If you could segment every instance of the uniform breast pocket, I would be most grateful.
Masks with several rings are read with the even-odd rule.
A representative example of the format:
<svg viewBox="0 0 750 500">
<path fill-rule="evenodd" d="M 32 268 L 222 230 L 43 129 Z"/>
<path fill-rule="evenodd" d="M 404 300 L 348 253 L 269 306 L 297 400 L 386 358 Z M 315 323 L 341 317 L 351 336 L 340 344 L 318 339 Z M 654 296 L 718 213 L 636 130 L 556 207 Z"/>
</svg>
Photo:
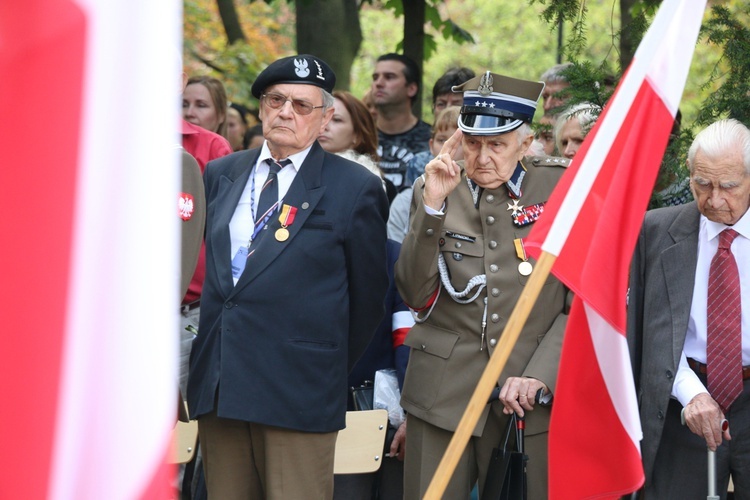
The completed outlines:
<svg viewBox="0 0 750 500">
<path fill-rule="evenodd" d="M 433 326 L 417 325 L 410 331 L 403 343 L 411 348 L 403 396 L 406 400 L 423 409 L 429 409 L 434 405 L 444 379 L 451 374 L 446 373 L 450 357 L 460 337 L 458 333 Z"/>
<path fill-rule="evenodd" d="M 466 288 L 472 278 L 479 275 L 484 274 L 484 242 L 481 236 L 470 235 L 445 229 L 441 235 L 440 246 L 450 281 L 454 289 L 460 292 Z"/>
</svg>

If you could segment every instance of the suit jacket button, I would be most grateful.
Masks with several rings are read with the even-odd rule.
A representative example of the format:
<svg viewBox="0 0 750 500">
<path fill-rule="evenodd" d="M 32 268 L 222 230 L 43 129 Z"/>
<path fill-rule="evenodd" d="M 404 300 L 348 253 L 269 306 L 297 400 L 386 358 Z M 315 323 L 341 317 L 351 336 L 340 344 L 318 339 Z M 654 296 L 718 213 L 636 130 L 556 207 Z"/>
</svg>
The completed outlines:
<svg viewBox="0 0 750 500">
<path fill-rule="evenodd" d="M 664 418 L 664 413 L 662 411 L 658 411 L 658 412 L 657 416 L 659 420 L 663 420 Z"/>
<path fill-rule="evenodd" d="M 668 380 L 671 380 L 673 377 L 673 373 L 669 370 L 666 371 L 666 376 Z"/>
<path fill-rule="evenodd" d="M 231 309 L 233 307 L 233 303 L 230 301 L 225 303 L 225 308 L 227 309 Z"/>
</svg>

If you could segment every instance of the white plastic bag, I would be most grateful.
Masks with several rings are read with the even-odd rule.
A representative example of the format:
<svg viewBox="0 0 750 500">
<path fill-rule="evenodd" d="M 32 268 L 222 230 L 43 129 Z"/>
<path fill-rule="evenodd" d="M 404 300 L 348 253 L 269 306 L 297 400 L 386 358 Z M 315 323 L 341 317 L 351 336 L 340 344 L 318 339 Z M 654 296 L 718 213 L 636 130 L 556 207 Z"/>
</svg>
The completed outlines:
<svg viewBox="0 0 750 500">
<path fill-rule="evenodd" d="M 385 409 L 388 411 L 389 421 L 393 427 L 398 428 L 405 421 L 405 414 L 400 404 L 400 391 L 398 385 L 398 381 L 395 369 L 382 369 L 375 372 L 373 406 L 374 409 Z"/>
</svg>

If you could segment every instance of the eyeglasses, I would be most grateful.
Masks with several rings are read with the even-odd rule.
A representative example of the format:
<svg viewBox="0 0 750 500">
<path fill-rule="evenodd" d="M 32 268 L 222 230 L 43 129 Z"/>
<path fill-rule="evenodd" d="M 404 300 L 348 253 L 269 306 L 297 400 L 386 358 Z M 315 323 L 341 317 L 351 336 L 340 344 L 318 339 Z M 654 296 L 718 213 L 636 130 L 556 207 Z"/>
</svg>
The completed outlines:
<svg viewBox="0 0 750 500">
<path fill-rule="evenodd" d="M 294 99 L 289 99 L 283 95 L 275 93 L 268 93 L 261 96 L 266 105 L 273 109 L 280 109 L 287 101 L 292 103 L 293 110 L 300 115 L 309 115 L 314 109 L 323 108 L 323 105 L 318 106 L 314 106 L 306 101 Z"/>
</svg>

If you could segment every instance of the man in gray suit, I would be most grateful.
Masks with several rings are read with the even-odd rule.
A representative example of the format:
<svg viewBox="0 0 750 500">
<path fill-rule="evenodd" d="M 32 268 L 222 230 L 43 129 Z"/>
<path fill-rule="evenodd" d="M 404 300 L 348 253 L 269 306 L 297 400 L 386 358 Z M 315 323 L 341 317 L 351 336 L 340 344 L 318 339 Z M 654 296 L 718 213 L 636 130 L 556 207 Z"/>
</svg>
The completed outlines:
<svg viewBox="0 0 750 500">
<path fill-rule="evenodd" d="M 632 264 L 628 311 L 628 331 L 643 429 L 642 455 L 646 478 L 645 493 L 647 498 L 676 499 L 705 497 L 707 486 L 707 447 L 717 452 L 717 486 L 725 499 L 730 473 L 735 484 L 735 498 L 750 498 L 750 213 L 750 130 L 735 120 L 721 120 L 711 125 L 697 135 L 688 155 L 691 188 L 696 201 L 685 205 L 649 211 L 646 215 Z M 716 276 L 715 269 L 723 258 L 736 264 L 724 273 L 733 277 L 729 284 Z M 733 311 L 719 310 L 713 298 L 721 295 L 724 303 L 735 303 Z M 711 346 L 731 337 L 735 338 L 720 353 Z M 718 380 L 720 376 L 735 383 L 729 390 Z M 730 429 L 721 429 L 726 418 Z"/>
</svg>

